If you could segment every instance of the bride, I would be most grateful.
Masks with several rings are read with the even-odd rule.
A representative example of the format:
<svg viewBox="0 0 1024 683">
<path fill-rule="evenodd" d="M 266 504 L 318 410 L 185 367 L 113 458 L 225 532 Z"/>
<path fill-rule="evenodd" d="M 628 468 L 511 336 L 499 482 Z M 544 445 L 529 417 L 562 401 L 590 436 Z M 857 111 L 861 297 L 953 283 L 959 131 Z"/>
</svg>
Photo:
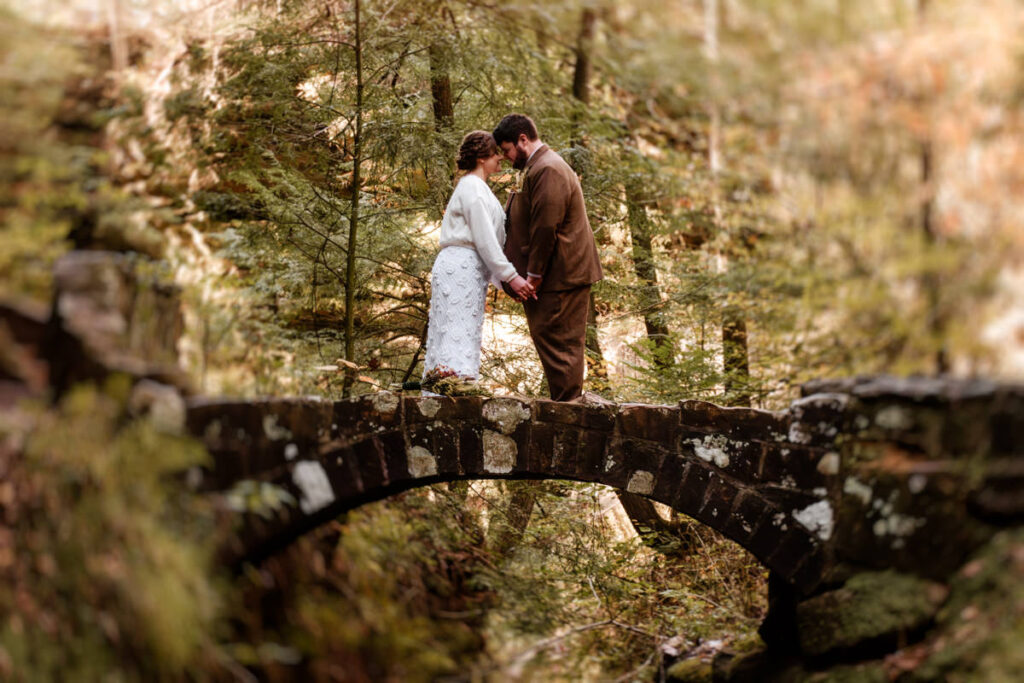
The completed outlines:
<svg viewBox="0 0 1024 683">
<path fill-rule="evenodd" d="M 484 131 L 473 131 L 465 136 L 460 146 L 457 167 L 466 172 L 457 184 L 446 208 L 441 226 L 440 250 L 431 272 L 431 296 L 424 370 L 424 388 L 429 388 L 427 380 L 454 374 L 462 378 L 476 380 L 479 370 L 486 295 L 489 281 L 498 287 L 504 281 L 520 301 L 537 296 L 533 288 L 516 270 L 503 253 L 505 237 L 505 212 L 485 180 L 499 169 L 502 156 L 492 135 Z"/>
</svg>

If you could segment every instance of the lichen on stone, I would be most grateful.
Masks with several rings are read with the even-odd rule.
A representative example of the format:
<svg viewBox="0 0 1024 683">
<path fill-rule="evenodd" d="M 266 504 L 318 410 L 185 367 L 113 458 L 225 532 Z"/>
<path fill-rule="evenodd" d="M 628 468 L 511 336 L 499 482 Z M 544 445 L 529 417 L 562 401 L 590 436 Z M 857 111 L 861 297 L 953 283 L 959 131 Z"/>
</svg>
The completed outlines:
<svg viewBox="0 0 1024 683">
<path fill-rule="evenodd" d="M 792 515 L 794 519 L 809 531 L 816 535 L 822 541 L 827 541 L 832 537 L 834 520 L 832 508 L 828 501 L 823 500 L 812 504 L 800 510 L 793 511 Z"/>
<path fill-rule="evenodd" d="M 654 482 L 654 475 L 648 471 L 638 470 L 632 474 L 627 485 L 627 492 L 643 495 L 648 495 L 653 492 Z"/>
<path fill-rule="evenodd" d="M 399 395 L 389 391 L 381 391 L 372 395 L 371 402 L 375 410 L 382 415 L 389 415 L 394 413 L 398 408 L 400 401 Z"/>
<path fill-rule="evenodd" d="M 511 434 L 523 422 L 531 418 L 530 408 L 519 400 L 504 398 L 495 398 L 486 402 L 481 410 L 483 418 L 497 427 L 502 434 Z"/>
<path fill-rule="evenodd" d="M 425 448 L 421 446 L 415 446 L 410 448 L 407 454 L 408 466 L 409 474 L 416 478 L 419 478 L 436 475 L 438 471 L 436 458 Z"/>
<path fill-rule="evenodd" d="M 301 492 L 299 504 L 304 513 L 310 514 L 326 507 L 336 499 L 327 475 L 320 463 L 312 461 L 302 461 L 296 465 L 292 478 L 294 482 Z"/>
<path fill-rule="evenodd" d="M 483 435 L 483 458 L 484 470 L 493 474 L 506 474 L 512 472 L 514 468 L 518 449 L 514 440 L 493 430 L 485 429 Z"/>
<path fill-rule="evenodd" d="M 433 418 L 441 408 L 441 403 L 437 399 L 431 398 L 422 398 L 417 403 L 418 410 L 424 417 Z"/>
<path fill-rule="evenodd" d="M 896 430 L 909 428 L 913 423 L 912 416 L 905 409 L 898 406 L 889 406 L 879 411 L 875 417 L 875 423 L 880 427 L 885 429 Z"/>
<path fill-rule="evenodd" d="M 861 482 L 853 476 L 845 478 L 843 489 L 843 493 L 853 496 L 860 500 L 865 505 L 870 504 L 873 496 L 873 491 L 871 487 Z"/>
<path fill-rule="evenodd" d="M 900 636 L 923 626 L 934 617 L 946 595 L 943 586 L 919 578 L 889 570 L 884 572 L 867 572 L 851 577 L 842 588 L 810 598 L 797 606 L 798 631 L 801 650 L 808 655 L 817 656 L 836 651 L 850 651 L 863 644 L 872 644 L 883 638 L 898 640 Z"/>
<path fill-rule="evenodd" d="M 720 435 L 708 435 L 701 439 L 690 439 L 690 443 L 693 445 L 695 454 L 702 459 L 706 461 L 714 464 L 720 468 L 725 468 L 729 466 L 730 462 L 729 454 L 724 450 L 730 441 L 725 437 Z"/>
<path fill-rule="evenodd" d="M 274 414 L 268 414 L 263 416 L 262 424 L 263 430 L 268 439 L 275 440 L 289 439 L 292 438 L 292 432 L 288 429 L 278 424 L 278 416 Z"/>
<path fill-rule="evenodd" d="M 822 457 L 817 466 L 817 471 L 822 474 L 828 476 L 833 476 L 839 474 L 841 462 L 840 455 L 835 452 L 828 452 Z"/>
<path fill-rule="evenodd" d="M 919 528 L 925 525 L 928 520 L 895 513 L 891 513 L 882 517 L 875 522 L 873 526 L 873 531 L 876 536 L 887 536 L 906 537 L 911 535 Z"/>
</svg>

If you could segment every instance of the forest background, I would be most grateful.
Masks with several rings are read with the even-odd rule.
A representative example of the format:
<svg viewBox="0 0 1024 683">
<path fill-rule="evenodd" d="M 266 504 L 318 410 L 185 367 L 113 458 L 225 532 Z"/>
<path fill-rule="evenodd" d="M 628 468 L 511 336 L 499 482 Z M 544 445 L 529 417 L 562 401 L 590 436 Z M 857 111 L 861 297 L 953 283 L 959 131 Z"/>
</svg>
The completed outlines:
<svg viewBox="0 0 1024 683">
<path fill-rule="evenodd" d="M 669 404 L 687 397 L 767 408 L 783 407 L 806 379 L 872 372 L 1024 377 L 1024 9 L 1014 1 L 874 0 L 863 2 L 746 0 L 491 2 L 376 0 L 171 2 L 54 0 L 4 9 L 0 296 L 32 307 L 50 304 L 53 262 L 71 247 L 107 247 L 145 255 L 183 292 L 186 320 L 181 361 L 202 393 L 248 396 L 314 394 L 336 399 L 419 377 L 438 224 L 453 183 L 455 146 L 469 129 L 490 129 L 508 111 L 526 112 L 580 175 L 607 278 L 593 292 L 587 388 L 611 400 Z M 751 641 L 765 608 L 765 572 L 750 556 L 707 529 L 596 487 L 565 484 L 478 484 L 429 488 L 358 510 L 243 576 L 225 576 L 212 566 L 214 512 L 165 477 L 204 455 L 146 425 L 123 427 L 119 388 L 81 388 L 57 407 L 24 407 L 5 415 L 2 434 L 28 458 L 6 463 L 0 569 L 10 580 L 0 600 L 12 615 L 0 629 L 0 671 L 49 677 L 117 670 L 125 681 L 164 677 L 362 680 L 479 677 L 651 679 L 667 651 Z M 545 390 L 518 305 L 498 293 L 490 297 L 482 373 L 489 391 L 544 396 Z M 239 507 L 270 507 L 287 502 L 241 497 Z M 493 183 L 500 198 L 517 179 L 509 171 Z"/>
</svg>

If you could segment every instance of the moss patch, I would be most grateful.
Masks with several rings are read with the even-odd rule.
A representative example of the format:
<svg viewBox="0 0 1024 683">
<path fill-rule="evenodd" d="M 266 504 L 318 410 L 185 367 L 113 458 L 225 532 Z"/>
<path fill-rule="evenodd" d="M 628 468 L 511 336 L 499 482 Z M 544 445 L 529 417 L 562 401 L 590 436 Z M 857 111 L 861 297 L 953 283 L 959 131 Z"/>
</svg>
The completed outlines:
<svg viewBox="0 0 1024 683">
<path fill-rule="evenodd" d="M 913 650 L 890 658 L 891 673 L 912 681 L 1017 681 L 1024 670 L 1024 574 L 1024 530 L 1017 529 L 1000 533 L 976 554 L 953 578 L 949 600 L 937 617 L 938 626 L 925 642 Z"/>
<path fill-rule="evenodd" d="M 848 652 L 861 647 L 869 648 L 880 641 L 897 640 L 923 627 L 934 617 L 946 595 L 946 591 L 941 585 L 892 571 L 857 574 L 841 588 L 812 598 L 797 606 L 798 629 L 801 651 L 813 657 L 839 651 Z"/>
</svg>

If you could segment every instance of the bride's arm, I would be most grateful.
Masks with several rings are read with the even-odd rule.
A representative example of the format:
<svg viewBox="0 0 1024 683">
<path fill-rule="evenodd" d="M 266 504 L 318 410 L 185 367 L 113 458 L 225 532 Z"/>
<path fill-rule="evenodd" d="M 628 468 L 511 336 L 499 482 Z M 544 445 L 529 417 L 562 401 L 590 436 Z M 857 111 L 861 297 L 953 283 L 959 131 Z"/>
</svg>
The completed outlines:
<svg viewBox="0 0 1024 683">
<path fill-rule="evenodd" d="M 469 226 L 473 242 L 478 253 L 491 274 L 503 282 L 510 282 L 517 274 L 516 269 L 505 256 L 502 247 L 499 243 L 489 210 L 486 205 L 484 197 L 475 194 L 464 198 L 463 212 Z"/>
</svg>

